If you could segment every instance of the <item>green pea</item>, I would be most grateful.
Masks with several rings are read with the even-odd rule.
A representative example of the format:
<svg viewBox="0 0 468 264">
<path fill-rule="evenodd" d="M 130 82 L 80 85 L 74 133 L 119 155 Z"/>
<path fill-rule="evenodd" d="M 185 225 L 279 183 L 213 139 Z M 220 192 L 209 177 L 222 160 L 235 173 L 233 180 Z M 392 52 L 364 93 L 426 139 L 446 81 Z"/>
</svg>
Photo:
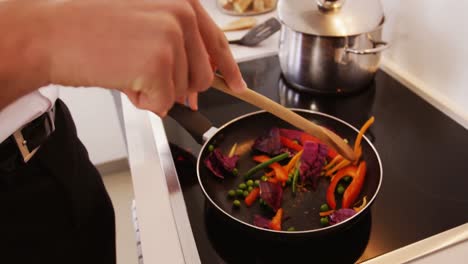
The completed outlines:
<svg viewBox="0 0 468 264">
<path fill-rule="evenodd" d="M 342 195 L 344 193 L 345 189 L 345 187 L 343 185 L 339 184 L 336 191 L 337 191 L 338 194 Z"/>
<path fill-rule="evenodd" d="M 234 200 L 233 202 L 233 206 L 236 207 L 240 207 L 241 203 L 239 200 Z"/>
<path fill-rule="evenodd" d="M 343 178 L 344 182 L 348 183 L 352 181 L 352 177 L 350 176 L 346 176 Z"/>
<path fill-rule="evenodd" d="M 322 217 L 321 219 L 320 217 L 320 222 L 322 226 L 327 226 L 329 225 L 329 221 L 328 217 Z"/>
<path fill-rule="evenodd" d="M 239 187 L 238 185 L 239 189 L 240 189 L 244 190 L 245 188 L 246 190 L 247 186 L 245 183 L 241 183 L 240 185 L 239 183 Z"/>
<path fill-rule="evenodd" d="M 248 186 L 247 190 L 250 192 L 253 190 L 253 186 Z"/>
<path fill-rule="evenodd" d="M 234 190 L 229 190 L 228 193 L 229 198 L 230 197 L 234 197 L 236 195 L 236 191 Z"/>
<path fill-rule="evenodd" d="M 253 180 L 250 179 L 246 182 L 247 186 L 253 186 L 254 183 Z"/>
<path fill-rule="evenodd" d="M 243 193 L 243 196 L 246 197 L 250 194 L 249 193 L 246 189 Z"/>
<path fill-rule="evenodd" d="M 214 146 L 213 145 L 209 145 L 208 148 L 208 149 L 211 153 L 214 149 Z"/>
<path fill-rule="evenodd" d="M 257 187 L 259 187 L 260 181 L 261 180 L 255 180 L 254 182 L 254 186 Z"/>
<path fill-rule="evenodd" d="M 236 191 L 236 195 L 239 196 L 243 196 L 243 190 L 241 189 L 237 189 Z"/>
<path fill-rule="evenodd" d="M 233 175 L 236 176 L 238 175 L 238 169 L 236 168 L 234 168 L 232 172 Z"/>
<path fill-rule="evenodd" d="M 261 178 L 262 181 L 267 181 L 268 179 L 264 174 Z"/>
<path fill-rule="evenodd" d="M 295 228 L 294 227 L 290 227 L 286 230 L 289 231 L 295 231 Z"/>
<path fill-rule="evenodd" d="M 326 204 L 322 204 L 320 207 L 320 211 L 322 212 L 329 211 L 329 207 L 328 204 L 324 203 Z"/>
</svg>

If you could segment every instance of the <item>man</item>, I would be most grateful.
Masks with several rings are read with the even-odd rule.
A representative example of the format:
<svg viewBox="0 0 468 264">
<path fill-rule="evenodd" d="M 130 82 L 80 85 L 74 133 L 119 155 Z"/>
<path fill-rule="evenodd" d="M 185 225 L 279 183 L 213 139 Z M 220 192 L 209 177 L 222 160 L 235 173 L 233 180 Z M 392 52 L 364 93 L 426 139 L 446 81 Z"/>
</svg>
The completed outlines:
<svg viewBox="0 0 468 264">
<path fill-rule="evenodd" d="M 99 174 L 89 160 L 86 150 L 77 137 L 74 125 L 66 106 L 57 97 L 57 88 L 48 84 L 71 86 L 97 86 L 121 91 L 138 107 L 164 117 L 175 101 L 184 101 L 188 96 L 192 108 L 196 109 L 196 94 L 208 88 L 213 78 L 213 72 L 210 63 L 216 64 L 230 86 L 238 92 L 246 88 L 223 34 L 218 29 L 197 0 L 32 0 L 2 0 L 0 4 L 0 217 L 0 263 L 115 263 L 115 238 L 113 209 Z M 100 109 L 90 109 L 98 114 Z"/>
</svg>

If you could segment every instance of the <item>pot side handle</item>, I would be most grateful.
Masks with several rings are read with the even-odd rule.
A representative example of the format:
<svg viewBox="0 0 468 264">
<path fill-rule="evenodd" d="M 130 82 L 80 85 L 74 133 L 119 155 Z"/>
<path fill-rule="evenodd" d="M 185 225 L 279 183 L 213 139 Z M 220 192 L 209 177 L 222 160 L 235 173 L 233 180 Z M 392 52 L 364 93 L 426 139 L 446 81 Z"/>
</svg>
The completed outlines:
<svg viewBox="0 0 468 264">
<path fill-rule="evenodd" d="M 170 110 L 167 115 L 172 118 L 184 128 L 199 144 L 203 145 L 205 138 L 205 134 L 210 131 L 214 129 L 211 122 L 202 114 L 198 111 L 193 111 L 187 107 L 176 103 Z"/>
<path fill-rule="evenodd" d="M 389 47 L 391 45 L 387 42 L 383 41 L 373 43 L 377 46 L 375 48 L 365 49 L 361 50 L 349 48 L 345 48 L 345 52 L 360 55 L 375 54 L 381 52 Z"/>
</svg>

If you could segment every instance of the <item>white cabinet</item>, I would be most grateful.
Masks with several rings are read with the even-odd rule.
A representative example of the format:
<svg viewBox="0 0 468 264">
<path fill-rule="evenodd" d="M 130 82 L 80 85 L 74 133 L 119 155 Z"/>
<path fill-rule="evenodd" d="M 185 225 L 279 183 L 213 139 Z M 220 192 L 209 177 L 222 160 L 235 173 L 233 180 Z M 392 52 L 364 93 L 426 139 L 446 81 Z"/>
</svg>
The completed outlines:
<svg viewBox="0 0 468 264">
<path fill-rule="evenodd" d="M 121 109 L 117 109 L 113 96 L 109 90 L 98 88 L 64 88 L 60 89 L 60 97 L 68 106 L 74 119 L 79 137 L 87 148 L 92 162 L 97 166 L 107 163 L 123 159 L 127 157 L 127 153 L 122 130 L 118 114 Z"/>
</svg>

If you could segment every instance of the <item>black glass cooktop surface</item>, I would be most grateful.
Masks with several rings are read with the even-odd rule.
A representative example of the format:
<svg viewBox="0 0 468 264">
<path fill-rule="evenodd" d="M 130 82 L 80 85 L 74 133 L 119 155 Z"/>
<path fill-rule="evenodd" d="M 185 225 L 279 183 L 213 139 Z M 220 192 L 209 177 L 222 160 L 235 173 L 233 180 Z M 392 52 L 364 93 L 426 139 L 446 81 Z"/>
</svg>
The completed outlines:
<svg viewBox="0 0 468 264">
<path fill-rule="evenodd" d="M 181 184 L 194 236 L 202 263 L 292 263 L 298 261 L 309 263 L 351 263 L 364 261 L 468 222 L 468 198 L 466 191 L 468 184 L 468 148 L 468 131 L 409 90 L 384 72 L 379 71 L 371 85 L 359 93 L 346 96 L 318 96 L 296 91 L 285 84 L 281 77 L 278 58 L 274 56 L 241 63 L 240 68 L 249 87 L 288 107 L 310 109 L 330 114 L 346 121 L 356 127 L 360 127 L 370 116 L 375 116 L 376 121 L 367 135 L 379 152 L 383 166 L 383 182 L 377 198 L 369 213 L 349 229 L 317 239 L 291 244 L 261 241 L 240 232 L 234 226 L 224 225 L 208 205 L 197 181 L 195 162 L 200 146 L 173 119 L 165 118 L 164 124 Z M 199 102 L 200 111 L 218 127 L 234 118 L 259 109 L 212 89 L 200 95 Z"/>
</svg>

